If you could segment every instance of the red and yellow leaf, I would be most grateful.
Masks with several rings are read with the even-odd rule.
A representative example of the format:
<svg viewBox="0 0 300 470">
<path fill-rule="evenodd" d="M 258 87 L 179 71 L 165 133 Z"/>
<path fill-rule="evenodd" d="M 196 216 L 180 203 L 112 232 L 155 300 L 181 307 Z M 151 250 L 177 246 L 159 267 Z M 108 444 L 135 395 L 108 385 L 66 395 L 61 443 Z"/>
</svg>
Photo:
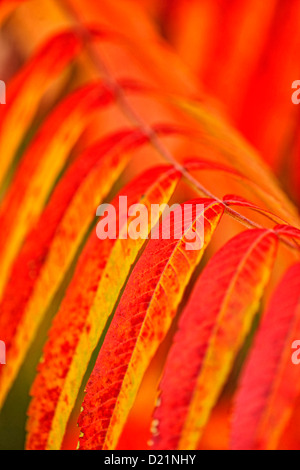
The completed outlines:
<svg viewBox="0 0 300 470">
<path fill-rule="evenodd" d="M 87 390 L 79 423 L 81 430 L 80 449 L 114 449 L 126 420 L 144 374 L 159 345 L 167 333 L 191 276 L 202 257 L 206 247 L 210 240 L 223 212 L 223 206 L 210 199 L 200 199 L 191 202 L 193 210 L 191 220 L 182 227 L 182 221 L 173 225 L 177 213 L 182 210 L 183 205 L 174 212 L 171 226 L 175 231 L 169 240 L 159 239 L 151 239 L 144 253 L 135 268 L 129 280 L 106 337 L 95 367 L 87 386 Z M 186 244 L 192 234 L 199 238 L 199 250 L 188 250 Z M 203 234 L 196 231 L 195 224 L 200 218 L 203 223 Z M 204 204 L 201 213 L 196 213 L 196 204 Z"/>
<path fill-rule="evenodd" d="M 92 353 L 98 342 L 108 319 L 118 298 L 120 290 L 125 282 L 130 269 L 145 241 L 144 239 L 136 240 L 107 239 L 102 241 L 93 233 L 79 260 L 77 268 L 60 310 L 55 319 L 49 334 L 49 340 L 45 346 L 43 361 L 39 367 L 39 372 L 31 391 L 33 398 L 29 411 L 27 449 L 57 449 L 61 445 L 68 419 L 74 405 L 78 392 Z M 148 171 L 130 183 L 116 198 L 114 204 L 117 214 L 119 213 L 119 196 L 127 196 L 128 207 L 139 202 L 147 205 L 167 203 L 174 191 L 182 175 L 170 167 L 156 167 Z M 111 283 L 108 287 L 109 293 L 104 290 L 106 285 L 104 278 L 109 275 Z M 121 220 L 121 231 L 127 230 L 127 222 Z M 110 274 L 109 267 L 112 262 L 115 270 Z M 149 224 L 144 235 L 148 235 L 151 225 Z"/>
<path fill-rule="evenodd" d="M 112 102 L 113 97 L 110 91 L 100 82 L 96 82 L 88 85 L 76 91 L 61 104 L 57 108 L 46 121 L 42 128 L 22 159 L 11 187 L 0 207 L 0 222 L 1 226 L 0 239 L 0 254 L 1 258 L 0 273 L 0 298 L 10 272 L 13 261 L 24 239 L 37 220 L 42 211 L 51 190 L 73 146 L 90 121 L 93 114 L 97 109 L 105 107 Z"/>
<path fill-rule="evenodd" d="M 300 263 L 291 267 L 284 276 L 272 298 L 269 306 L 263 318 L 247 363 L 242 376 L 240 386 L 235 401 L 232 435 L 232 448 L 242 450 L 276 449 L 281 434 L 291 415 L 295 401 L 300 392 L 300 377 L 298 367 L 292 361 L 292 345 L 295 340 L 299 340 L 300 326 Z"/>
<path fill-rule="evenodd" d="M 233 364 L 236 355 L 250 329 L 254 315 L 258 310 L 259 304 L 273 267 L 277 246 L 277 239 L 275 235 L 265 230 L 252 230 L 241 233 L 224 246 L 212 259 L 204 270 L 198 281 L 190 300 L 181 318 L 179 328 L 169 355 L 160 389 L 159 404 L 154 414 L 153 443 L 155 449 L 195 449 L 212 408 L 215 404 Z"/>
<path fill-rule="evenodd" d="M 52 38 L 36 52 L 32 59 L 26 63 L 23 68 L 11 82 L 8 86 L 7 91 L 7 103 L 3 111 L 0 116 L 0 153 L 1 157 L 0 176 L 0 188 L 4 177 L 23 138 L 27 129 L 28 129 L 37 110 L 44 93 L 53 81 L 74 58 L 78 53 L 81 47 L 80 39 L 72 32 L 68 31 L 60 34 Z"/>
<path fill-rule="evenodd" d="M 2 337 L 6 344 L 7 358 L 7 367 L 0 369 L 0 404 L 1 406 L 34 338 L 37 330 L 75 255 L 95 215 L 95 208 L 104 198 L 120 175 L 128 161 L 130 152 L 148 140 L 139 130 L 116 133 L 91 147 L 81 154 L 71 166 L 59 183 L 38 222 L 27 238 L 13 266 L 11 276 L 4 291 L 3 300 L 0 304 L 0 329 Z"/>
</svg>

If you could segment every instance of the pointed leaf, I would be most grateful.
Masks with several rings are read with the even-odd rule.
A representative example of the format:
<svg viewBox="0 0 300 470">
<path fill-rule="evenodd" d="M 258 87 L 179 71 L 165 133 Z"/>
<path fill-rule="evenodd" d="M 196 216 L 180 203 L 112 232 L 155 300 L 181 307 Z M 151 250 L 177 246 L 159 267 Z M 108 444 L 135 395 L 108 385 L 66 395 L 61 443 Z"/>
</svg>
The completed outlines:
<svg viewBox="0 0 300 470">
<path fill-rule="evenodd" d="M 155 449 L 195 449 L 210 413 L 223 387 L 237 353 L 249 331 L 254 315 L 258 311 L 259 302 L 269 278 L 274 262 L 277 245 L 276 236 L 265 230 L 251 230 L 242 233 L 224 246 L 211 260 L 200 277 L 180 321 L 179 328 L 169 355 L 160 389 L 159 404 L 154 416 L 153 443 Z"/>
</svg>

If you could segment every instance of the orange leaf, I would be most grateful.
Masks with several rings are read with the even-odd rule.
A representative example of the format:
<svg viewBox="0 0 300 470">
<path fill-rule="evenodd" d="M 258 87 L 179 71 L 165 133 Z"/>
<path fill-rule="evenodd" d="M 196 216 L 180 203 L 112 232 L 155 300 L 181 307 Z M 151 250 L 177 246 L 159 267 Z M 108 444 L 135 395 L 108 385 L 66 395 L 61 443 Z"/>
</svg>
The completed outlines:
<svg viewBox="0 0 300 470">
<path fill-rule="evenodd" d="M 42 46 L 20 71 L 7 87 L 7 103 L 0 117 L 0 152 L 1 156 L 0 177 L 0 186 L 19 146 L 36 112 L 44 93 L 53 81 L 79 52 L 81 46 L 79 38 L 71 30 L 57 35 Z"/>
</svg>

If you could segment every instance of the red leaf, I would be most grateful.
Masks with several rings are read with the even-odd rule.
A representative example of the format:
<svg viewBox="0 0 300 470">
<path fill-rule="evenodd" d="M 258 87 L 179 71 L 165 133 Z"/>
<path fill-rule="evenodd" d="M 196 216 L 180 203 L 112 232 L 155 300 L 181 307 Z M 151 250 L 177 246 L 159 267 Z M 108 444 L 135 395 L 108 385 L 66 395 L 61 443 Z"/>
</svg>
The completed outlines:
<svg viewBox="0 0 300 470">
<path fill-rule="evenodd" d="M 179 328 L 169 355 L 160 387 L 161 392 L 158 405 L 154 417 L 153 436 L 155 449 L 195 449 L 210 413 L 219 395 L 231 369 L 232 363 L 248 332 L 273 266 L 277 244 L 276 236 L 265 230 L 250 230 L 240 234 L 224 246 L 211 260 L 200 277 L 180 321 Z"/>
<path fill-rule="evenodd" d="M 270 449 L 275 449 L 279 438 L 291 414 L 295 400 L 300 392 L 300 381 L 299 366 L 292 364 L 292 345 L 294 341 L 300 339 L 300 263 L 289 269 L 280 283 L 272 298 L 269 306 L 263 318 L 243 374 L 235 402 L 232 436 L 232 447 L 239 450 Z"/>
</svg>

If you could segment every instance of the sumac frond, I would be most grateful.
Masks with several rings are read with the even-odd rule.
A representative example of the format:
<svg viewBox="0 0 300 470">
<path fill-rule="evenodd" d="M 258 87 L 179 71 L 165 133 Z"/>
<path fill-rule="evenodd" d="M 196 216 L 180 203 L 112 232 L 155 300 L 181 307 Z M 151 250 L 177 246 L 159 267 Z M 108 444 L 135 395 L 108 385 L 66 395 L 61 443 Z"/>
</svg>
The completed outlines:
<svg viewBox="0 0 300 470">
<path fill-rule="evenodd" d="M 280 449 L 283 434 L 289 446 L 299 447 L 284 430 L 293 414 L 300 391 L 297 366 L 291 361 L 291 346 L 299 332 L 299 268 L 300 246 L 299 193 L 299 112 L 292 99 L 291 83 L 300 78 L 298 54 L 300 0 L 287 2 L 251 0 L 229 1 L 143 0 L 1 0 L 0 7 L 0 79 L 5 100 L 1 98 L 0 117 L 0 341 L 5 351 L 6 364 L 0 364 L 0 442 L 15 431 L 12 408 L 18 408 L 14 396 L 23 396 L 28 408 L 27 436 L 19 435 L 29 449 L 77 448 L 76 422 L 80 423 L 80 449 L 114 449 L 122 444 L 122 434 L 140 433 L 131 423 L 141 401 L 147 418 L 137 417 L 149 431 L 141 446 L 149 448 L 149 438 L 154 449 L 196 449 L 203 436 L 204 447 L 229 447 L 229 426 L 232 449 Z M 105 219 L 102 204 L 108 204 L 115 216 L 113 234 L 98 235 Z M 217 413 L 221 403 L 235 403 L 232 422 Z M 163 231 L 169 204 L 178 207 L 170 213 L 169 235 Z M 209 434 L 215 422 L 221 423 L 220 442 Z M 154 218 L 140 221 L 152 212 L 153 205 L 163 205 Z M 192 210 L 189 222 L 179 217 L 187 206 Z M 258 326 L 256 321 L 265 304 L 269 305 Z M 190 236 L 195 236 L 194 249 L 188 249 Z M 146 209 L 135 216 L 131 206 Z M 132 226 L 139 228 L 133 237 L 127 233 Z M 82 390 L 87 386 L 81 413 Z M 145 395 L 144 380 L 151 384 Z M 157 29 L 163 25 L 164 40 Z"/>
</svg>

